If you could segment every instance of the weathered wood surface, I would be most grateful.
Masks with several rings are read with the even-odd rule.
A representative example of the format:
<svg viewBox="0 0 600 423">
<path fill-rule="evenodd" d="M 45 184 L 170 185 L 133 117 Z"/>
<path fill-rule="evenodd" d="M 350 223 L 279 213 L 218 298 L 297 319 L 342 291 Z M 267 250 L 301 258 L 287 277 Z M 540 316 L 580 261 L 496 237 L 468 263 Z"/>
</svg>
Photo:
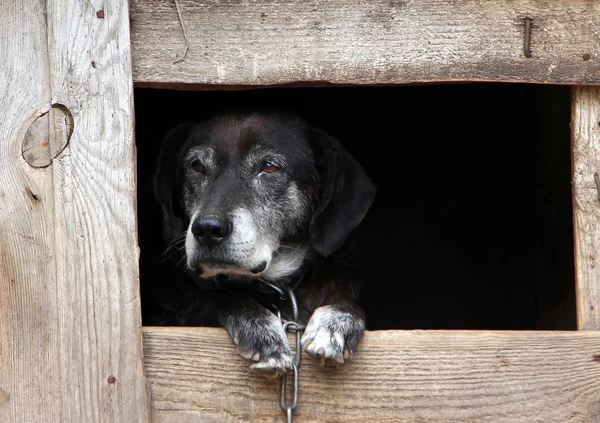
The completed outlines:
<svg viewBox="0 0 600 423">
<path fill-rule="evenodd" d="M 575 264 L 577 299 L 578 325 L 580 330 L 600 330 L 600 87 L 574 87 L 572 101 L 572 121 L 571 126 L 572 134 L 573 168 L 573 207 L 575 250 Z"/>
<path fill-rule="evenodd" d="M 84 2 L 65 0 L 46 2 L 34 0 L 14 1 L 0 1 L 0 49 L 4 58 L 0 64 L 0 314 L 0 422 L 148 422 L 147 394 L 143 372 L 138 280 L 138 256 L 135 217 L 135 163 L 132 122 L 133 116 L 128 7 L 126 2 L 111 0 Z M 30 125 L 55 103 L 63 104 L 73 117 L 73 133 L 67 146 L 61 151 L 62 134 L 50 134 L 60 126 L 47 119 L 48 142 L 38 139 L 40 149 L 49 148 L 47 167 L 35 168 L 27 164 L 22 154 Z M 102 19 L 96 12 L 102 8 L 105 14 Z"/>
<path fill-rule="evenodd" d="M 157 86 L 191 84 L 237 86 L 251 86 L 308 82 L 322 84 L 377 84 L 452 81 L 509 81 L 571 83 L 600 83 L 600 2 L 593 0 L 501 0 L 484 2 L 477 0 L 454 1 L 438 0 L 390 1 L 386 0 L 270 1 L 178 0 L 189 40 L 189 50 L 184 60 L 174 63 L 183 54 L 185 43 L 173 0 L 131 0 L 131 18 L 133 53 L 133 75 L 136 86 Z M 524 17 L 532 17 L 531 58 L 524 57 Z"/>
<path fill-rule="evenodd" d="M 321 367 L 308 356 L 301 365 L 299 406 L 295 414 L 296 422 L 540 422 L 600 422 L 600 332 L 481 332 L 459 331 L 382 331 L 367 333 L 358 355 L 350 362 L 339 368 Z M 278 403 L 278 382 L 252 372 L 224 331 L 216 328 L 161 328 L 145 327 L 144 332 L 144 358 L 146 373 L 151 392 L 153 421 L 158 423 L 203 422 L 283 422 L 283 415 Z"/>
</svg>

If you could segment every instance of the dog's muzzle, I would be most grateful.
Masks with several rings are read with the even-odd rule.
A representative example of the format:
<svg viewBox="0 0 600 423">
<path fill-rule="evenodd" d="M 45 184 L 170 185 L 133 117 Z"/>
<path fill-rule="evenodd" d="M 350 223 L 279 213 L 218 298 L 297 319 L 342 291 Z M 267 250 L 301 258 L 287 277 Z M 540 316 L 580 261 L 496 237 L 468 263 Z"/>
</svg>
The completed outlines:
<svg viewBox="0 0 600 423">
<path fill-rule="evenodd" d="M 253 275 L 258 275 L 265 271 L 268 266 L 268 261 L 262 261 L 257 265 L 248 268 L 240 264 L 237 260 L 235 254 L 232 256 L 227 252 L 228 248 L 227 241 L 233 237 L 233 223 L 231 219 L 222 217 L 215 215 L 198 216 L 192 223 L 190 230 L 198 246 L 204 250 L 203 258 L 193 264 L 193 269 L 201 276 L 206 275 L 217 274 L 239 274 L 248 276 Z"/>
</svg>

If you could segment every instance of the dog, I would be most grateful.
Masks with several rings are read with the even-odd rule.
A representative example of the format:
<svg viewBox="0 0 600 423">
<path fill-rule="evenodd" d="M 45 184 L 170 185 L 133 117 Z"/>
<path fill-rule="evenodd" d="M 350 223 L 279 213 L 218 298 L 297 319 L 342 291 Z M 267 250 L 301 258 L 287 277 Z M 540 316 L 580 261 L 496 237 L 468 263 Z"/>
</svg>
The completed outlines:
<svg viewBox="0 0 600 423">
<path fill-rule="evenodd" d="M 365 329 L 365 314 L 357 303 L 359 282 L 354 271 L 340 258 L 348 236 L 362 221 L 374 200 L 376 188 L 360 165 L 335 138 L 310 125 L 292 112 L 276 110 L 222 112 L 195 124 L 179 124 L 168 133 L 160 149 L 154 181 L 154 191 L 162 212 L 163 236 L 173 263 L 179 263 L 174 271 L 179 273 L 165 289 L 179 293 L 179 300 L 166 304 L 163 323 L 191 325 L 221 325 L 231 335 L 241 356 L 253 362 L 251 368 L 281 374 L 292 367 L 291 351 L 278 314 L 289 321 L 292 315 L 290 306 L 281 304 L 279 292 L 293 286 L 298 300 L 299 324 L 306 325 L 301 342 L 308 353 L 321 359 L 342 363 L 355 353 Z"/>
</svg>

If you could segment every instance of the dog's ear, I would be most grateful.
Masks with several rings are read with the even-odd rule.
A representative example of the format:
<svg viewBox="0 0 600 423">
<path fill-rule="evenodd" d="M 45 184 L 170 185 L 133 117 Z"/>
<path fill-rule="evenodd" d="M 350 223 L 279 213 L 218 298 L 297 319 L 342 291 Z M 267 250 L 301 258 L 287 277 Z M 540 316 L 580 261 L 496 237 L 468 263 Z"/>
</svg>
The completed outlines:
<svg viewBox="0 0 600 423">
<path fill-rule="evenodd" d="M 154 189 L 155 195 L 162 209 L 163 223 L 163 237 L 168 244 L 183 232 L 184 218 L 178 199 L 178 189 L 176 184 L 177 176 L 177 164 L 179 152 L 191 129 L 192 124 L 180 124 L 169 131 L 162 143 L 158 158 L 156 171 L 154 179 Z"/>
<path fill-rule="evenodd" d="M 316 158 L 320 184 L 319 191 L 319 201 L 310 223 L 310 241 L 314 248 L 323 256 L 328 256 L 342 246 L 350 232 L 358 226 L 365 216 L 375 197 L 376 188 L 361 166 L 342 146 L 338 140 L 317 129 L 311 129 L 311 136 L 313 145 L 317 152 Z"/>
</svg>

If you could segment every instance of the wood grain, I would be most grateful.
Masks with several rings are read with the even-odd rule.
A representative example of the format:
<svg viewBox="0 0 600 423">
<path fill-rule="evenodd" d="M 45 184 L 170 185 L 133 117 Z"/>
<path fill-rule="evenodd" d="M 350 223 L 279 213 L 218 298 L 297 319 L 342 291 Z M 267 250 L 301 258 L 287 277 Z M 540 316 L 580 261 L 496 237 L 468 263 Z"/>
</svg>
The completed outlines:
<svg viewBox="0 0 600 423">
<path fill-rule="evenodd" d="M 573 191 L 573 207 L 575 250 L 575 262 L 578 326 L 579 330 L 600 330 L 600 188 L 596 186 L 594 175 L 600 176 L 600 87 L 574 87 L 572 101 L 572 123 L 573 179 L 572 183 Z"/>
<path fill-rule="evenodd" d="M 600 422 L 600 332 L 482 332 L 460 331 L 381 331 L 367 333 L 357 356 L 343 367 L 321 367 L 309 357 L 305 357 L 301 366 L 299 405 L 294 419 L 299 422 Z M 146 373 L 151 391 L 154 422 L 279 422 L 284 417 L 278 405 L 278 381 L 253 373 L 239 355 L 224 330 L 216 328 L 163 328 L 145 327 L 144 332 L 144 357 Z"/>
<path fill-rule="evenodd" d="M 0 48 L 5 59 L 0 64 L 0 199 L 0 422 L 148 422 L 146 387 L 143 372 L 138 277 L 138 255 L 135 216 L 135 163 L 132 122 L 133 116 L 128 7 L 126 2 L 111 0 L 86 2 L 25 0 L 20 2 L 2 1 L 0 5 Z M 45 168 L 32 168 L 22 157 L 22 145 L 31 123 L 56 103 L 62 104 L 73 115 L 73 132 L 68 146 Z M 97 16 L 97 8 L 105 11 L 103 19 Z"/>
<path fill-rule="evenodd" d="M 198 84 L 202 86 L 263 86 L 306 82 L 314 84 L 385 84 L 454 81 L 516 81 L 546 83 L 600 83 L 600 51 L 598 42 L 600 31 L 600 3 L 594 0 L 502 0 L 483 2 L 476 0 L 455 1 L 439 0 L 358 0 L 256 1 L 178 0 L 189 40 L 189 50 L 184 60 L 178 61 L 184 51 L 185 43 L 173 0 L 131 0 L 131 20 L 133 51 L 133 75 L 136 86 L 155 86 L 184 88 L 184 84 Z M 524 17 L 533 18 L 531 38 L 532 58 L 524 57 Z"/>
</svg>

